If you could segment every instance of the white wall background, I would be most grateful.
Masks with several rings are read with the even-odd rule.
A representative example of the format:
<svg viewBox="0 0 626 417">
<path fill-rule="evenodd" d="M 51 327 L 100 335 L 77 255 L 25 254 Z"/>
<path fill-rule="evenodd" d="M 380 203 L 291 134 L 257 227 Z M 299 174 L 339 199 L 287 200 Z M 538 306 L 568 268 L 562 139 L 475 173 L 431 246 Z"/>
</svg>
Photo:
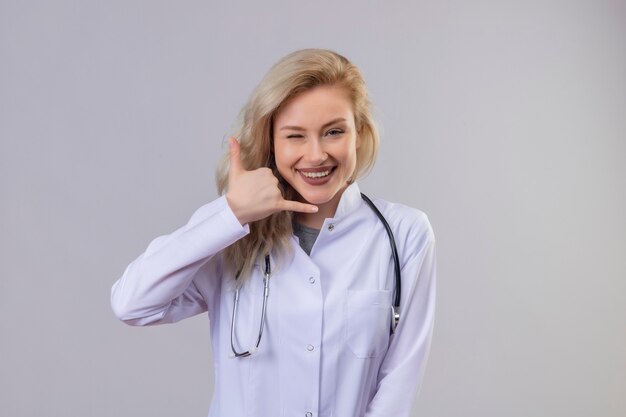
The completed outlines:
<svg viewBox="0 0 626 417">
<path fill-rule="evenodd" d="M 204 315 L 170 326 L 137 329 L 125 326 L 114 318 L 109 306 L 109 288 L 152 238 L 182 226 L 197 207 L 215 198 L 214 169 L 238 110 L 267 69 L 287 52 L 304 47 L 326 47 L 344 54 L 361 67 L 369 84 L 384 137 L 376 171 L 360 185 L 365 192 L 418 207 L 428 213 L 438 238 L 439 288 L 436 326 L 430 363 L 413 415 L 439 417 L 626 416 L 626 4 L 623 0 L 463 1 L 268 1 L 264 2 L 188 1 L 0 1 L 0 416 L 204 416 L 207 412 L 213 385 L 207 320 Z"/>
</svg>

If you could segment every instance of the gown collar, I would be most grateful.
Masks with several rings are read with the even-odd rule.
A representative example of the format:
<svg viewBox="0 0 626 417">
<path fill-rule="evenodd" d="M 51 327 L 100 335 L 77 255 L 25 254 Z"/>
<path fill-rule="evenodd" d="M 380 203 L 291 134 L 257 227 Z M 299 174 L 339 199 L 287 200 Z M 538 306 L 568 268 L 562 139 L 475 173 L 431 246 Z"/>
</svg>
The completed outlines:
<svg viewBox="0 0 626 417">
<path fill-rule="evenodd" d="M 354 182 L 345 189 L 340 198 L 335 214 L 334 219 L 338 219 L 343 217 L 356 210 L 362 203 L 362 199 L 359 186 L 358 186 L 357 182 Z"/>
</svg>

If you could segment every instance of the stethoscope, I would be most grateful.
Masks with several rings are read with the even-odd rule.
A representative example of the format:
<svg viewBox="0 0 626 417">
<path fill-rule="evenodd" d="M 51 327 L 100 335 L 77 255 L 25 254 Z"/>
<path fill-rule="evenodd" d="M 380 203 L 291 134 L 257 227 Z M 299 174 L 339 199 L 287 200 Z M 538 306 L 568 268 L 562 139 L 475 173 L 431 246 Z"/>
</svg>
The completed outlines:
<svg viewBox="0 0 626 417">
<path fill-rule="evenodd" d="M 395 279 L 395 288 L 394 301 L 391 307 L 392 315 L 390 329 L 390 334 L 394 334 L 400 319 L 399 307 L 401 295 L 401 276 L 398 253 L 392 231 L 388 223 L 382 214 L 369 198 L 361 192 L 362 199 L 367 203 L 384 225 L 388 235 L 390 243 L 394 265 Z M 264 326 L 268 295 L 269 297 L 269 281 L 271 273 L 270 257 L 269 254 L 265 256 L 265 266 L 263 280 L 264 285 L 262 310 L 261 319 L 258 336 L 254 347 L 244 352 L 238 352 L 235 348 L 234 343 L 235 325 L 239 300 L 239 287 L 235 290 L 233 311 L 231 325 L 231 346 L 232 352 L 231 357 L 247 357 L 257 351 L 261 340 Z"/>
</svg>

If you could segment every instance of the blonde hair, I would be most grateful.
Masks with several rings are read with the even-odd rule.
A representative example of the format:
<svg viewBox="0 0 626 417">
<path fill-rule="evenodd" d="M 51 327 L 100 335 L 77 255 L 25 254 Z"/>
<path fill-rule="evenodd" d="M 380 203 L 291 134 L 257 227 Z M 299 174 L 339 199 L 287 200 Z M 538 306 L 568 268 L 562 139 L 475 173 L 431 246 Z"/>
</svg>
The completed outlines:
<svg viewBox="0 0 626 417">
<path fill-rule="evenodd" d="M 293 189 L 280 175 L 276 167 L 273 150 L 273 119 L 288 100 L 303 92 L 319 86 L 337 86 L 345 89 L 352 103 L 356 130 L 360 135 L 361 143 L 356 152 L 356 167 L 351 182 L 366 175 L 374 165 L 378 149 L 379 135 L 377 126 L 371 115 L 371 103 L 363 76 L 358 68 L 342 55 L 328 49 L 303 49 L 292 52 L 277 62 L 267 73 L 252 93 L 248 101 L 240 112 L 234 136 L 239 140 L 242 165 L 247 171 L 269 166 L 279 180 L 279 187 L 285 199 L 294 200 L 297 195 Z M 284 260 L 286 255 L 291 255 L 292 212 L 281 211 L 249 224 L 250 234 L 224 249 L 224 262 L 227 270 L 238 274 L 239 279 L 247 279 L 258 258 L 272 252 L 275 259 Z M 221 160 L 216 175 L 218 191 L 223 194 L 227 191 L 229 162 L 228 151 Z"/>
</svg>

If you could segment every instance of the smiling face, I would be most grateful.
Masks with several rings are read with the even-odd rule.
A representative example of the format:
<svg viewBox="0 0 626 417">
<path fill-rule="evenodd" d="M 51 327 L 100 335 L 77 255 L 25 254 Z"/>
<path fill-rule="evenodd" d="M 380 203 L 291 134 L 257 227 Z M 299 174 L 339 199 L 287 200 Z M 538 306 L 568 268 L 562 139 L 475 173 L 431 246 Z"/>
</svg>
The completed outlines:
<svg viewBox="0 0 626 417">
<path fill-rule="evenodd" d="M 320 209 L 316 216 L 333 217 L 342 193 L 348 185 L 347 181 L 353 175 L 356 165 L 356 150 L 360 144 L 360 139 L 355 126 L 352 104 L 345 89 L 335 86 L 319 86 L 301 93 L 289 100 L 275 116 L 273 124 L 273 135 L 275 158 L 277 168 L 282 177 L 295 189 L 301 200 L 317 205 Z"/>
</svg>

